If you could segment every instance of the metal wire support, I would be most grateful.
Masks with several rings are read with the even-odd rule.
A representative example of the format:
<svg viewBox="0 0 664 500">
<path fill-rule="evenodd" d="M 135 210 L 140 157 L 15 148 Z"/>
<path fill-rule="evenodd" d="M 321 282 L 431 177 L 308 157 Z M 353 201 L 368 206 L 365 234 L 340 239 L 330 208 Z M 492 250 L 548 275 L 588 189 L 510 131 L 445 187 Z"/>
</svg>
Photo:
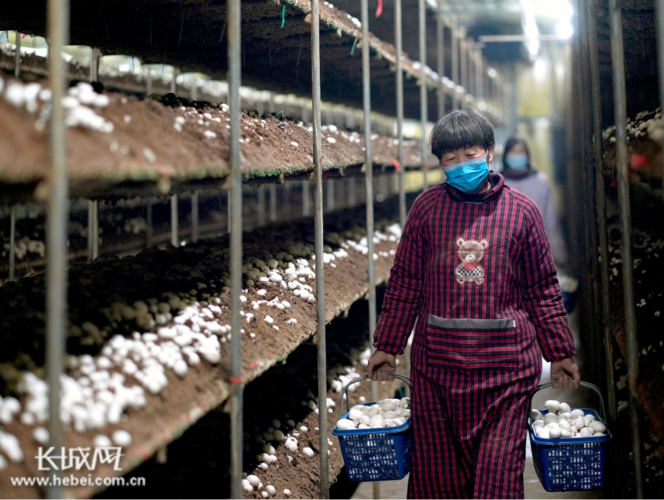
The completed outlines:
<svg viewBox="0 0 664 500">
<path fill-rule="evenodd" d="M 259 227 L 265 226 L 266 222 L 266 206 L 265 189 L 265 185 L 261 184 L 258 188 L 257 193 L 258 215 L 258 223 Z"/>
<path fill-rule="evenodd" d="M 609 278 L 610 274 L 608 254 L 608 241 L 605 185 L 602 164 L 602 110 L 599 57 L 597 44 L 596 7 L 594 0 L 585 0 L 589 50 L 590 54 L 590 71 L 593 101 L 593 142 L 595 161 L 596 206 L 601 274 L 601 296 L 606 364 L 609 425 L 615 424 L 616 418 L 615 381 L 614 373 L 613 352 L 614 341 L 609 322 L 611 312 Z"/>
<path fill-rule="evenodd" d="M 311 214 L 311 199 L 309 181 L 304 180 L 306 181 L 302 181 L 302 208 L 304 217 L 309 217 Z"/>
<path fill-rule="evenodd" d="M 419 57 L 421 65 L 421 85 L 420 89 L 421 119 L 421 128 L 422 134 L 421 151 L 423 174 L 423 189 L 428 189 L 428 143 L 426 131 L 426 127 L 428 120 L 428 108 L 427 77 L 426 70 L 427 66 L 426 43 L 426 0 L 419 0 Z"/>
<path fill-rule="evenodd" d="M 240 297 L 242 289 L 242 202 L 241 139 L 240 117 L 241 109 L 240 95 L 241 75 L 241 19 L 240 0 L 227 0 L 227 24 L 229 70 L 228 74 L 230 119 L 230 161 L 231 169 L 229 195 L 233 210 L 229 214 L 231 233 L 230 237 L 231 311 L 231 368 L 230 372 L 231 402 L 231 498 L 243 498 L 242 479 L 243 455 L 243 398 L 242 367 L 241 306 Z"/>
<path fill-rule="evenodd" d="M 460 47 L 456 22 L 456 18 L 453 18 L 453 25 L 451 30 L 452 54 L 452 79 L 455 87 L 453 93 L 453 107 L 454 111 L 460 107 L 459 98 L 456 88 L 459 84 L 459 72 L 460 56 L 459 58 Z"/>
<path fill-rule="evenodd" d="M 148 248 L 152 246 L 153 236 L 153 207 L 152 198 L 148 196 L 146 203 L 147 204 L 146 211 L 146 247 Z"/>
<path fill-rule="evenodd" d="M 664 109 L 664 0 L 657 0 L 656 4 L 657 12 L 657 28 L 659 65 L 658 63 L 659 70 L 660 94 L 660 107 Z M 663 176 L 663 188 L 664 186 L 664 174 Z M 664 163 L 663 168 L 664 170 Z"/>
<path fill-rule="evenodd" d="M 52 113 L 50 122 L 49 146 L 52 170 L 51 170 L 47 220 L 46 313 L 46 376 L 49 389 L 49 410 L 48 429 L 50 438 L 49 446 L 59 449 L 63 446 L 63 429 L 60 414 L 60 378 L 63 373 L 68 310 L 67 297 L 68 267 L 67 233 L 69 210 L 68 196 L 69 192 L 67 169 L 67 137 L 64 122 L 64 109 L 62 102 L 66 87 L 66 76 L 62 54 L 63 46 L 68 43 L 69 23 L 68 14 L 70 10 L 68 0 L 48 0 L 47 11 L 47 33 L 53 57 L 48 59 L 52 98 Z M 53 484 L 45 492 L 48 498 L 61 498 L 61 487 Z M 54 474 L 61 474 L 62 467 L 58 467 Z"/>
<path fill-rule="evenodd" d="M 371 131 L 371 94 L 370 69 L 369 23 L 368 0 L 361 0 L 362 45 L 362 70 L 363 92 L 363 109 L 365 144 L 365 164 L 366 204 L 366 214 L 368 257 L 368 286 L 370 349 L 374 352 L 374 333 L 376 326 L 376 296 L 375 275 L 374 248 L 374 197 Z M 371 382 L 371 395 L 373 401 L 378 401 L 378 389 L 377 382 Z M 374 498 L 380 498 L 379 482 L 373 482 Z M 426 91 L 423 69 L 422 84 Z M 424 0 L 420 0 L 420 8 L 422 8 Z M 423 58 L 422 65 L 427 62 Z"/>
<path fill-rule="evenodd" d="M 89 69 L 90 73 L 89 77 L 91 82 L 99 81 L 99 64 L 101 52 L 99 48 L 91 48 L 90 62 Z"/>
<path fill-rule="evenodd" d="M 15 205 L 11 207 L 10 218 L 10 233 L 9 266 L 9 281 L 15 281 L 16 261 L 16 215 L 17 209 Z"/>
<path fill-rule="evenodd" d="M 637 402 L 637 386 L 639 370 L 638 361 L 638 344 L 636 334 L 636 316 L 633 285 L 632 228 L 630 197 L 628 152 L 627 145 L 627 117 L 625 71 L 621 0 L 609 0 L 613 80 L 616 135 L 616 155 L 622 235 L 622 254 L 624 306 L 628 377 L 630 392 L 629 402 L 633 452 L 632 458 L 634 469 L 637 498 L 643 498 L 641 447 Z"/>
<path fill-rule="evenodd" d="M 444 0 L 438 0 L 436 17 L 437 37 L 436 49 L 437 51 L 437 71 L 439 79 L 437 83 L 438 87 L 438 119 L 441 119 L 445 113 L 445 86 L 443 82 L 443 78 L 445 73 L 445 22 L 442 11 L 444 3 Z"/>
<path fill-rule="evenodd" d="M 402 22 L 402 7 L 401 0 L 395 0 L 395 34 L 396 56 L 396 90 L 397 94 L 396 98 L 397 106 L 397 135 L 398 145 L 397 156 L 400 167 L 399 178 L 399 205 L 400 223 L 402 228 L 404 227 L 407 215 L 406 199 L 405 192 L 405 176 L 403 138 L 404 104 L 403 71 Z"/>
<path fill-rule="evenodd" d="M 326 184 L 327 191 L 326 192 L 326 207 L 327 211 L 333 211 L 335 208 L 335 180 L 330 178 Z"/>
<path fill-rule="evenodd" d="M 348 200 L 348 205 L 349 207 L 353 207 L 357 204 L 356 197 L 355 180 L 353 177 L 349 177 L 347 180 Z"/>
<path fill-rule="evenodd" d="M 315 189 L 314 206 L 316 277 L 317 345 L 317 359 L 320 454 L 320 498 L 325 499 L 329 498 L 328 433 L 326 340 L 324 273 L 323 236 L 323 182 L 321 158 L 321 91 L 320 68 L 320 19 L 319 0 L 312 0 L 311 27 L 312 77 L 313 140 Z M 368 50 L 368 42 L 367 47 L 363 46 L 363 53 Z"/>
<path fill-rule="evenodd" d="M 151 95 L 153 92 L 152 72 L 151 68 L 147 70 L 146 81 L 146 97 Z"/>
<path fill-rule="evenodd" d="M 483 90 L 484 86 L 484 77 L 483 60 L 481 48 L 478 46 L 476 46 L 476 54 L 475 61 L 476 65 L 475 76 L 475 96 L 478 101 L 484 99 L 484 94 Z"/>
<path fill-rule="evenodd" d="M 178 207 L 178 200 L 177 195 L 171 195 L 171 242 L 172 246 L 177 247 L 179 246 Z"/>
<path fill-rule="evenodd" d="M 270 190 L 270 222 L 277 222 L 277 188 L 276 184 L 270 184 L 269 188 Z"/>
<path fill-rule="evenodd" d="M 15 45 L 14 68 L 14 76 L 18 79 L 20 75 L 21 50 L 21 33 L 15 31 Z"/>
<path fill-rule="evenodd" d="M 192 235 L 191 233 L 192 241 L 194 242 L 198 241 L 199 237 L 199 194 L 196 189 L 191 196 L 191 201 Z"/>
<path fill-rule="evenodd" d="M 98 257 L 99 251 L 99 200 L 88 200 L 88 254 L 90 262 Z"/>
</svg>

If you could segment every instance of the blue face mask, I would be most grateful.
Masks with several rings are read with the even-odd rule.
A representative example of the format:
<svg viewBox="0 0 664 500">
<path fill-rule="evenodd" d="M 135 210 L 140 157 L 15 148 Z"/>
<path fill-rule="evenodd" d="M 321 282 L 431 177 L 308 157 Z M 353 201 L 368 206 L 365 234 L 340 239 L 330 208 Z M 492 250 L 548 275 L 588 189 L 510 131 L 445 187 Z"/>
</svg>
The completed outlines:
<svg viewBox="0 0 664 500">
<path fill-rule="evenodd" d="M 529 163 L 528 157 L 524 155 L 516 155 L 514 156 L 509 156 L 505 158 L 505 162 L 508 167 L 513 170 L 522 170 L 526 168 Z"/>
<path fill-rule="evenodd" d="M 489 167 L 487 163 L 487 157 L 485 156 L 480 158 L 474 159 L 463 163 L 452 165 L 448 167 L 442 167 L 447 177 L 447 182 L 453 187 L 463 192 L 470 194 L 477 193 L 484 185 L 489 174 Z"/>
</svg>

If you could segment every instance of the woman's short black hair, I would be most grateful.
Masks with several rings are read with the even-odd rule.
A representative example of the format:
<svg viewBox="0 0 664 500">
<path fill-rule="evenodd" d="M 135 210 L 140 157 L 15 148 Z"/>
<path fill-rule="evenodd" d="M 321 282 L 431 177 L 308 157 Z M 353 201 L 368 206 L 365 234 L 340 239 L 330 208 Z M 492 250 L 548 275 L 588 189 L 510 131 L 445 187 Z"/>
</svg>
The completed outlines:
<svg viewBox="0 0 664 500">
<path fill-rule="evenodd" d="M 435 124 L 430 137 L 432 152 L 440 161 L 445 153 L 468 147 L 482 147 L 486 152 L 495 142 L 494 133 L 490 122 L 478 112 L 471 108 L 452 111 L 446 115 Z"/>
<path fill-rule="evenodd" d="M 523 145 L 528 159 L 528 165 L 530 165 L 530 151 L 527 143 L 525 139 L 516 135 L 509 138 L 505 145 L 503 153 L 503 163 L 504 169 L 509 169 L 509 167 L 506 163 L 506 158 L 509 151 L 519 144 Z"/>
</svg>

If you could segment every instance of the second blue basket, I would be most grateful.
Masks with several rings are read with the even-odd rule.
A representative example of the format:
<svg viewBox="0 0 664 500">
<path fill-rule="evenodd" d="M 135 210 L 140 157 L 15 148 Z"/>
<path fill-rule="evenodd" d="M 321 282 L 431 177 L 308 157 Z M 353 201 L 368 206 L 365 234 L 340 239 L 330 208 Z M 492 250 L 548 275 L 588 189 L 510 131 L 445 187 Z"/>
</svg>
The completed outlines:
<svg viewBox="0 0 664 500">
<path fill-rule="evenodd" d="M 333 429 L 332 434 L 338 437 L 347 473 L 350 481 L 358 482 L 382 481 L 403 479 L 411 470 L 411 453 L 412 421 L 410 417 L 403 425 L 395 427 L 348 430 Z M 368 378 L 364 376 L 350 382 L 344 389 L 347 405 L 347 412 L 342 416 L 343 405 L 340 405 L 340 420 L 346 418 L 349 414 L 347 391 L 349 386 Z M 405 381 L 410 386 L 409 378 L 394 374 L 390 375 Z M 362 406 L 369 406 L 374 403 L 369 403 Z"/>
<path fill-rule="evenodd" d="M 612 437 L 608 428 L 605 436 L 577 438 L 543 439 L 535 435 L 529 419 L 529 432 L 534 463 L 537 474 L 545 490 L 550 492 L 592 490 L 600 489 L 604 487 L 607 446 Z M 593 384 L 582 382 L 580 384 L 593 390 L 599 395 L 601 414 L 589 409 L 582 409 L 585 414 L 595 415 L 596 420 L 606 424 L 604 401 L 599 388 Z M 553 386 L 551 382 L 538 387 L 535 392 Z M 543 415 L 547 414 L 547 410 L 540 410 Z"/>
</svg>

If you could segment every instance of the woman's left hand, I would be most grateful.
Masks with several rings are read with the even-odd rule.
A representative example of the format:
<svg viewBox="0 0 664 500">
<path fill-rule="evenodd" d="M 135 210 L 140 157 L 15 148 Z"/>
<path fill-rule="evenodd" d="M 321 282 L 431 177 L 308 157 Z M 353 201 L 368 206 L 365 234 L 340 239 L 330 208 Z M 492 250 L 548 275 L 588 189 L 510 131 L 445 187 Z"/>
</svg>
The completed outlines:
<svg viewBox="0 0 664 500">
<path fill-rule="evenodd" d="M 581 380 L 579 367 L 571 357 L 551 362 L 551 379 L 554 384 L 552 388 L 557 389 L 569 390 L 573 388 L 578 389 L 580 380 Z"/>
</svg>

